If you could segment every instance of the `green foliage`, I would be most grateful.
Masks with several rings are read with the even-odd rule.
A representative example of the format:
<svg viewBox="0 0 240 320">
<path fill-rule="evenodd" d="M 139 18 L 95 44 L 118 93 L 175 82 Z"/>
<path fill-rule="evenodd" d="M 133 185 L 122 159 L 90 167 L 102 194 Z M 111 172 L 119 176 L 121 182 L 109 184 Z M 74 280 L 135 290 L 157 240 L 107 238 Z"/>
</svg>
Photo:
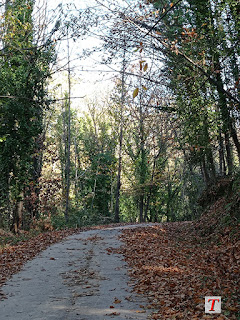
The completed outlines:
<svg viewBox="0 0 240 320">
<path fill-rule="evenodd" d="M 0 191 L 1 195 L 0 202 L 0 206 L 4 214 L 13 212 L 13 224 L 18 219 L 14 212 L 22 198 L 21 194 L 27 192 L 29 182 L 35 178 L 35 164 L 39 155 L 41 144 L 39 140 L 43 130 L 43 111 L 48 105 L 47 101 L 46 82 L 50 75 L 49 65 L 54 60 L 53 50 L 50 45 L 38 48 L 38 44 L 34 43 L 34 32 L 32 19 L 31 17 L 34 3 L 31 1 L 20 0 L 7 3 L 4 19 L 4 28 L 5 32 L 2 39 L 4 46 L 4 54 L 0 56 L 0 95 L 4 97 L 0 99 L 0 135 L 1 139 L 0 148 Z"/>
<path fill-rule="evenodd" d="M 55 148 L 58 155 L 57 160 L 61 175 L 61 191 L 63 195 L 61 207 L 52 215 L 53 223 L 55 227 L 92 225 L 111 221 L 111 217 L 113 205 L 114 180 L 115 176 L 116 162 L 115 152 L 116 144 L 116 138 L 112 130 L 110 119 L 107 118 L 105 110 L 94 110 L 93 108 L 83 116 L 79 117 L 72 111 L 71 118 L 72 125 L 71 128 L 71 173 L 70 171 L 71 185 L 70 198 L 71 206 L 68 223 L 66 225 L 62 216 L 64 201 L 64 194 L 65 182 L 64 169 L 66 156 L 64 147 L 66 130 L 66 115 L 63 107 L 63 110 L 56 109 L 55 132 L 52 138 L 52 142 L 57 141 Z"/>
<path fill-rule="evenodd" d="M 236 84 L 239 84 L 239 46 L 236 46 L 236 42 L 239 37 L 239 2 L 234 0 L 226 1 L 214 1 L 208 0 L 179 2 L 177 6 L 171 9 L 167 1 L 162 0 L 153 3 L 162 12 L 169 11 L 157 24 L 160 34 L 159 38 L 167 43 L 169 50 L 165 50 L 166 54 L 165 61 L 165 74 L 168 80 L 168 85 L 176 98 L 176 117 L 179 121 L 181 145 L 184 145 L 185 153 L 194 165 L 198 165 L 202 170 L 206 185 L 215 180 L 217 175 L 232 174 L 233 170 L 233 158 L 230 144 L 234 145 L 238 154 L 238 160 L 240 160 L 240 147 L 235 125 L 239 118 L 235 98 L 239 98 L 239 91 Z M 216 154 L 216 144 L 219 144 L 219 160 Z M 224 88 L 232 92 L 232 96 L 228 95 Z M 228 141 L 230 133 L 232 141 Z"/>
<path fill-rule="evenodd" d="M 3 47 L 0 58 L 0 227 L 14 225 L 29 228 L 33 216 L 50 215 L 56 228 L 90 225 L 110 221 L 113 216 L 117 179 L 117 156 L 121 161 L 120 220 L 125 221 L 172 221 L 196 218 L 199 214 L 199 208 L 195 201 L 205 186 L 217 182 L 218 176 L 231 175 L 239 165 L 240 155 L 239 135 L 236 128 L 239 123 L 239 52 L 240 9 L 238 0 L 201 0 L 170 2 L 163 0 L 144 2 L 149 4 L 149 15 L 146 6 L 140 5 L 133 22 L 146 29 L 142 39 L 138 28 L 137 35 L 125 31 L 135 30 L 127 21 L 110 31 L 119 35 L 124 31 L 124 78 L 118 79 L 109 101 L 105 101 L 106 107 L 101 107 L 96 103 L 90 103 L 88 112 L 80 117 L 74 112 L 68 112 L 69 102 L 66 93 L 61 105 L 57 106 L 50 116 L 46 87 L 50 74 L 50 65 L 55 59 L 54 47 L 50 39 L 44 39 L 40 45 L 36 42 L 38 38 L 32 16 L 35 1 L 17 0 L 8 2 L 1 27 Z M 69 117 L 71 117 L 70 176 L 70 200 L 71 206 L 67 226 L 62 215 L 67 189 L 68 130 Z M 129 47 L 134 43 L 139 61 L 136 65 L 130 63 L 130 50 L 126 50 L 126 42 Z M 62 29 L 63 34 L 72 29 L 76 20 L 72 17 Z M 45 130 L 44 115 L 49 116 L 49 127 L 44 151 Z M 237 174 L 233 183 L 235 192 L 240 188 Z M 122 43 L 118 38 L 115 45 L 120 51 Z M 129 77 L 137 71 L 138 79 Z M 157 73 L 157 83 L 152 77 L 152 73 Z M 152 59 L 146 58 L 151 51 Z M 43 166 L 43 176 L 39 185 Z M 56 29 L 62 24 L 58 21 Z M 140 12 L 143 7 L 146 12 Z"/>
<path fill-rule="evenodd" d="M 137 206 L 137 201 L 136 196 L 129 194 L 123 193 L 120 198 L 120 207 L 121 217 L 121 221 L 126 222 L 133 222 L 137 221 L 139 214 Z"/>
<path fill-rule="evenodd" d="M 82 119 L 82 128 L 83 130 L 80 136 L 80 142 L 83 146 L 84 150 L 85 167 L 81 171 L 84 178 L 83 186 L 84 184 L 84 202 L 87 209 L 88 207 L 90 212 L 97 211 L 99 215 L 106 216 L 110 216 L 111 189 L 112 180 L 114 176 L 114 172 L 116 163 L 115 153 L 116 143 L 115 137 L 112 132 L 109 120 L 102 118 L 103 114 L 96 114 L 92 115 L 92 119 L 88 116 L 84 119 Z M 95 116 L 98 118 L 96 123 Z"/>
<path fill-rule="evenodd" d="M 51 216 L 51 221 L 53 228 L 57 230 L 69 228 L 79 228 L 87 226 L 91 226 L 108 224 L 113 222 L 113 219 L 110 217 L 101 216 L 97 211 L 93 212 L 88 210 L 84 208 L 80 208 L 74 207 L 70 210 L 69 214 L 69 218 L 67 224 L 64 214 L 56 214 Z"/>
</svg>

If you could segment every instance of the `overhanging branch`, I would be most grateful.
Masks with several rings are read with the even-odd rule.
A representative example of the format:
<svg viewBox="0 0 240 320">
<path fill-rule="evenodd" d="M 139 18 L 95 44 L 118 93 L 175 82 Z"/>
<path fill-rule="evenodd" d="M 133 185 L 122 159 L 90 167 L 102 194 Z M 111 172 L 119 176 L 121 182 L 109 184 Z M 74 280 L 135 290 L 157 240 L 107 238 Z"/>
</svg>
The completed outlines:
<svg viewBox="0 0 240 320">
<path fill-rule="evenodd" d="M 185 54 L 179 50 L 180 49 L 175 46 L 171 46 L 164 41 L 159 37 L 157 37 L 152 34 L 151 33 L 151 37 L 155 38 L 162 46 L 162 47 L 163 48 L 154 46 L 155 50 L 161 51 L 163 53 L 169 55 L 173 57 L 177 57 L 177 56 L 182 58 L 182 60 L 186 62 L 188 67 L 189 67 L 193 70 L 197 70 L 201 72 L 201 74 L 205 76 L 211 84 L 212 84 L 217 87 L 217 89 L 221 92 L 231 100 L 238 104 L 240 107 L 240 101 L 228 91 L 222 87 L 214 77 L 203 69 L 202 67 L 191 59 Z M 144 22 L 139 21 L 131 18 L 132 17 L 125 17 L 130 22 L 137 26 L 148 30 L 149 31 L 145 34 L 147 35 L 152 31 L 157 31 L 158 29 L 154 26 L 150 26 Z"/>
</svg>

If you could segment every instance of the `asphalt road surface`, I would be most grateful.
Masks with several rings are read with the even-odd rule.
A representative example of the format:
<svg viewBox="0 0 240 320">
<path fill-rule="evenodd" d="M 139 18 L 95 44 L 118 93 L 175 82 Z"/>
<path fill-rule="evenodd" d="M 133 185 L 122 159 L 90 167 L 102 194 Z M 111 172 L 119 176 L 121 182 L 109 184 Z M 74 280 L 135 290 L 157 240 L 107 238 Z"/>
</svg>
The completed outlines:
<svg viewBox="0 0 240 320">
<path fill-rule="evenodd" d="M 127 227 L 120 227 L 89 231 L 70 236 L 61 242 L 51 246 L 25 265 L 22 271 L 14 275 L 2 288 L 7 298 L 0 302 L 0 320 L 103 320 L 114 319 L 118 320 L 133 319 L 148 319 L 148 313 L 141 307 L 147 303 L 144 297 L 134 294 L 127 273 L 127 267 L 121 255 L 112 252 L 107 248 L 116 248 L 121 245 L 118 236 L 122 229 Z"/>
</svg>

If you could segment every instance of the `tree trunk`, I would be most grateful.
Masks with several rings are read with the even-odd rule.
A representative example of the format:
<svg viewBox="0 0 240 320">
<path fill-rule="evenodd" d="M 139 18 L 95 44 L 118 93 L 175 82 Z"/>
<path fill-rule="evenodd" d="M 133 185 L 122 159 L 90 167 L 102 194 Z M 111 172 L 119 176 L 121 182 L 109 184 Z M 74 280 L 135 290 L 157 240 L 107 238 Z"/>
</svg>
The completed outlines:
<svg viewBox="0 0 240 320">
<path fill-rule="evenodd" d="M 218 137 L 219 143 L 219 166 L 220 176 L 225 176 L 226 174 L 226 167 L 224 155 L 223 136 L 222 138 L 221 128 L 220 130 L 219 128 L 219 139 Z"/>
<path fill-rule="evenodd" d="M 70 62 L 70 58 L 69 37 L 68 39 L 68 43 L 67 47 L 68 51 L 68 101 L 67 120 L 67 139 L 66 144 L 67 142 L 66 151 L 67 149 L 66 166 L 65 170 L 66 182 L 66 198 L 65 215 L 65 219 L 67 223 L 69 219 L 69 213 L 70 203 L 69 199 L 70 185 L 70 156 L 71 136 L 71 85 Z"/>
<path fill-rule="evenodd" d="M 159 153 L 155 156 L 154 157 L 153 170 L 152 168 L 151 183 L 149 189 L 149 194 L 148 194 L 146 203 L 144 217 L 144 221 L 147 221 L 147 215 L 149 207 L 151 195 L 152 194 L 152 190 L 154 178 L 156 163 L 156 161 L 160 154 L 160 150 Z"/>
<path fill-rule="evenodd" d="M 141 159 L 140 164 L 140 188 L 141 188 L 139 200 L 139 218 L 140 222 L 144 222 L 144 193 L 145 185 L 144 187 L 145 182 L 146 170 L 145 155 L 146 157 L 145 150 L 144 130 L 143 105 L 142 107 L 142 81 L 141 83 L 142 77 L 142 71 L 140 71 L 140 91 L 139 102 L 140 106 L 139 111 L 140 124 L 139 122 L 140 128 L 139 126 L 140 140 L 140 155 Z M 141 60 L 143 59 L 140 56 Z"/>
<path fill-rule="evenodd" d="M 144 218 L 143 214 L 144 208 L 144 196 L 142 193 L 139 198 L 139 220 L 140 222 L 144 222 Z"/>
<path fill-rule="evenodd" d="M 139 209 L 140 210 L 139 214 L 139 218 L 140 222 L 144 222 L 144 196 L 145 172 L 145 159 L 144 140 L 144 136 L 143 119 L 142 108 L 140 108 L 140 130 L 141 142 L 140 140 L 141 145 L 140 156 L 141 156 L 140 169 L 140 189 L 141 187 L 139 202 L 140 200 L 140 204 Z"/>
<path fill-rule="evenodd" d="M 236 131 L 233 121 L 229 113 L 227 102 L 226 98 L 221 91 L 222 90 L 218 90 L 220 107 L 222 117 L 223 125 L 223 129 L 225 136 L 226 148 L 228 160 L 228 165 L 230 165 L 229 170 L 229 175 L 230 173 L 231 175 L 233 166 L 232 162 L 233 162 L 230 149 L 229 133 L 229 131 L 232 138 L 238 154 L 238 158 L 240 162 L 240 145 Z M 222 79 L 220 74 L 217 74 L 217 80 L 219 84 L 220 87 L 223 87 L 223 84 Z M 218 67 L 220 68 L 219 65 L 218 63 Z"/>
<path fill-rule="evenodd" d="M 226 132 L 225 135 L 225 140 L 226 156 L 228 168 L 228 174 L 231 175 L 232 175 L 233 169 L 233 162 L 231 148 L 229 136 L 228 132 Z"/>
<path fill-rule="evenodd" d="M 45 140 L 46 131 L 37 138 L 35 155 L 33 159 L 33 168 L 32 179 L 28 187 L 26 187 L 24 191 L 25 195 L 24 206 L 27 212 L 29 212 L 31 220 L 35 217 L 38 218 L 39 214 L 39 199 L 40 193 L 39 178 L 41 177 L 43 160 L 43 144 Z M 31 223 L 31 221 L 30 220 L 26 223 Z"/>
<path fill-rule="evenodd" d="M 206 165 L 206 162 L 204 157 L 202 158 L 201 169 L 202 173 L 205 184 L 208 186 L 210 182 L 210 179 Z"/>
<path fill-rule="evenodd" d="M 120 197 L 121 181 L 122 161 L 122 153 L 123 133 L 123 111 L 125 100 L 125 95 L 124 91 L 125 85 L 125 79 L 126 59 L 126 49 L 125 38 L 124 41 L 124 51 L 123 60 L 122 73 L 121 94 L 120 115 L 120 126 L 119 141 L 119 145 L 118 166 L 117 185 L 116 194 L 115 211 L 115 215 L 114 219 L 117 224 L 120 220 L 120 214 L 119 205 Z"/>
<path fill-rule="evenodd" d="M 20 230 L 22 225 L 23 209 L 23 199 L 24 195 L 22 191 L 15 203 L 13 210 L 13 220 L 11 228 L 11 231 L 15 233 L 15 234 L 19 233 L 19 229 Z"/>
<path fill-rule="evenodd" d="M 80 168 L 80 157 L 77 143 L 76 138 L 75 136 L 74 139 L 74 145 L 75 149 L 74 147 L 75 153 L 75 191 L 74 189 L 75 193 L 75 200 L 78 205 L 79 200 L 78 202 L 79 183 L 79 179 L 78 168 Z"/>
<path fill-rule="evenodd" d="M 97 167 L 94 181 L 93 190 L 93 194 L 91 204 L 91 206 L 90 211 L 92 215 L 93 212 L 93 206 L 96 192 L 97 182 L 98 173 L 99 167 L 99 158 L 98 156 Z"/>
<path fill-rule="evenodd" d="M 216 177 L 216 173 L 213 156 L 211 147 L 208 141 L 210 141 L 209 131 L 208 127 L 209 127 L 208 123 L 207 114 L 204 114 L 204 131 L 205 139 L 207 142 L 207 146 L 205 149 L 206 158 L 207 162 L 209 165 L 210 176 L 212 181 L 215 181 Z"/>
<path fill-rule="evenodd" d="M 232 124 L 230 128 L 231 132 L 231 136 L 234 142 L 235 146 L 237 150 L 238 158 L 240 164 L 240 145 L 239 141 L 235 127 L 233 127 L 234 125 L 232 120 Z"/>
<path fill-rule="evenodd" d="M 114 220 L 117 224 L 120 220 L 120 215 L 119 204 L 120 196 L 121 180 L 121 175 L 122 165 L 122 161 L 120 159 L 120 154 L 119 156 L 118 168 L 117 185 L 116 195 L 115 210 L 115 215 Z"/>
</svg>

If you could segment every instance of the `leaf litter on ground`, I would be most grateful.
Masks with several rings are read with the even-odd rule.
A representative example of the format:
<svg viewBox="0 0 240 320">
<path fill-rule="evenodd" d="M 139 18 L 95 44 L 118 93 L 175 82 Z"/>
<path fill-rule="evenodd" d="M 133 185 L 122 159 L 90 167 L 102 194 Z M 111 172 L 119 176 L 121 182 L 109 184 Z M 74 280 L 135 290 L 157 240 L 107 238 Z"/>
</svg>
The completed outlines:
<svg viewBox="0 0 240 320">
<path fill-rule="evenodd" d="M 126 229 L 120 237 L 124 242 L 124 246 L 117 252 L 123 254 L 130 268 L 129 271 L 131 278 L 134 279 L 134 290 L 140 294 L 147 295 L 149 302 L 147 308 L 151 308 L 155 310 L 152 314 L 152 319 L 163 319 L 167 320 L 176 319 L 186 319 L 197 320 L 204 319 L 231 320 L 240 319 L 239 309 L 240 267 L 240 243 L 238 234 L 234 239 L 229 236 L 228 229 L 224 234 L 220 236 L 221 241 L 215 237 L 210 240 L 202 237 L 197 224 L 194 222 L 178 222 L 159 224 L 143 228 Z M 222 314 L 205 314 L 205 296 L 222 296 Z"/>
</svg>

